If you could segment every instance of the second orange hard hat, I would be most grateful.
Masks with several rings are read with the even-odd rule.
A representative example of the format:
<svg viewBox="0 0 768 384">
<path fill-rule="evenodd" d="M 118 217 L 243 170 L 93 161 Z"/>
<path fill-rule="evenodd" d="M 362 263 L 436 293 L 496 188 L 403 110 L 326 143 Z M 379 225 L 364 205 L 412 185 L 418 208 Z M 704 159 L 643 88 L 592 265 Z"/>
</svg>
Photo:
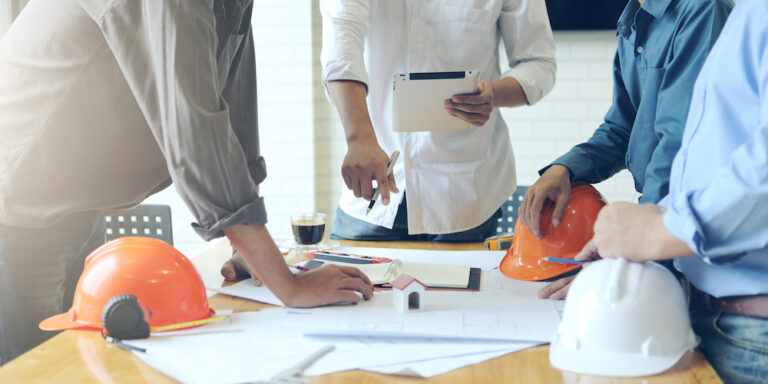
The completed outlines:
<svg viewBox="0 0 768 384">
<path fill-rule="evenodd" d="M 574 258 L 593 236 L 593 225 L 601 208 L 606 205 L 605 200 L 595 188 L 590 185 L 582 183 L 574 183 L 571 190 L 570 197 L 559 226 L 555 227 L 550 223 L 554 207 L 550 200 L 545 203 L 541 216 L 542 239 L 538 240 L 522 223 L 518 217 L 514 230 L 514 236 L 511 247 L 507 252 L 500 265 L 501 272 L 508 277 L 520 280 L 537 281 L 550 279 L 564 274 L 579 268 L 579 264 L 571 264 L 543 261 L 542 257 Z"/>
<path fill-rule="evenodd" d="M 72 306 L 68 312 L 53 316 L 41 322 L 39 326 L 43 330 L 58 330 L 76 328 L 98 330 L 102 328 L 102 313 L 104 305 L 112 298 L 119 295 L 133 295 L 149 310 L 149 325 L 153 327 L 175 324 L 209 318 L 215 313 L 209 307 L 205 288 L 199 274 L 190 261 L 177 250 L 168 244 L 159 240 L 142 237 L 122 237 L 109 242 L 94 250 L 86 259 L 84 270 L 78 282 Z"/>
</svg>

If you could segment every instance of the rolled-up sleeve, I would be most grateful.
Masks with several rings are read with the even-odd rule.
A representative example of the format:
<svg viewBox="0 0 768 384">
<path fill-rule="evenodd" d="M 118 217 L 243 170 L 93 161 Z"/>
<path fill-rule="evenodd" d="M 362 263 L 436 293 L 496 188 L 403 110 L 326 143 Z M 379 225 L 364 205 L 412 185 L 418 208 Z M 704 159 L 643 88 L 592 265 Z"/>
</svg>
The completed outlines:
<svg viewBox="0 0 768 384">
<path fill-rule="evenodd" d="M 364 60 L 365 36 L 370 25 L 370 1 L 350 0 L 320 0 L 320 8 L 322 19 L 322 48 L 321 52 L 322 76 L 322 81 L 326 88 L 326 96 L 328 82 L 336 80 L 351 80 L 365 84 L 367 89 L 369 82 L 369 76 L 366 70 Z"/>
<path fill-rule="evenodd" d="M 521 84 L 530 105 L 535 104 L 545 96 L 554 86 L 556 74 L 555 44 L 544 0 L 506 0 L 503 4 L 499 21 L 502 37 L 504 41 L 510 69 L 505 72 L 501 77 L 511 77 L 515 79 Z"/>
<path fill-rule="evenodd" d="M 768 145 L 768 125 L 764 125 L 755 131 L 751 139 L 736 149 L 730 157 L 729 163 L 719 169 L 707 170 L 715 175 L 705 187 L 680 192 L 663 201 L 668 208 L 663 217 L 664 224 L 668 230 L 708 262 L 730 261 L 735 256 L 768 247 L 768 227 L 765 222 L 768 215 Z"/>
<path fill-rule="evenodd" d="M 262 158 L 257 156 L 249 162 L 241 142 L 231 125 L 229 105 L 222 95 L 224 86 L 218 77 L 217 58 L 218 38 L 212 0 L 120 1 L 79 0 L 81 4 L 98 23 L 145 117 L 166 160 L 166 165 L 177 190 L 198 221 L 193 225 L 198 233 L 207 240 L 224 235 L 221 229 L 236 225 L 261 224 L 266 223 L 266 210 L 257 185 L 265 172 Z M 257 130 L 255 120 L 251 128 Z"/>
</svg>

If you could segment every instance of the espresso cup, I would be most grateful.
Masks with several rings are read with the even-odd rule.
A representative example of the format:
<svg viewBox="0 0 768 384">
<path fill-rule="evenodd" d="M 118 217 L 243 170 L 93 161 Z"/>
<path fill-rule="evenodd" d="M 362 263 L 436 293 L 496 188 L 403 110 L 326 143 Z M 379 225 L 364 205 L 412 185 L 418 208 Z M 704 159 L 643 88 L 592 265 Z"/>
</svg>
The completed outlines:
<svg viewBox="0 0 768 384">
<path fill-rule="evenodd" d="M 295 214 L 291 215 L 291 223 L 295 241 L 298 245 L 305 246 L 310 246 L 318 244 L 323 238 L 325 227 L 326 215 L 322 213 L 307 213 L 305 214 Z"/>
</svg>

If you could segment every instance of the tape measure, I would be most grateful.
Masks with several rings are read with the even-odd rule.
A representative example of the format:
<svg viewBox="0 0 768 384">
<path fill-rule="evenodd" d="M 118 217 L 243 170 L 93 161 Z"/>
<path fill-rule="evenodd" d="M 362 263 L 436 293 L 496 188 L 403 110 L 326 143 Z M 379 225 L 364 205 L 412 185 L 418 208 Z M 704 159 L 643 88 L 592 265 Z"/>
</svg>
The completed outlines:
<svg viewBox="0 0 768 384">
<path fill-rule="evenodd" d="M 484 247 L 489 250 L 506 250 L 510 248 L 512 243 L 513 234 L 505 233 L 495 235 L 485 239 L 484 243 Z"/>
<path fill-rule="evenodd" d="M 158 332 L 193 327 L 225 319 L 229 317 L 228 315 L 173 324 L 155 327 L 150 328 L 149 323 L 152 313 L 139 302 L 135 295 L 125 294 L 123 295 L 118 295 L 110 299 L 105 305 L 102 312 L 102 334 L 118 340 L 127 340 L 148 338 L 151 332 Z"/>
</svg>

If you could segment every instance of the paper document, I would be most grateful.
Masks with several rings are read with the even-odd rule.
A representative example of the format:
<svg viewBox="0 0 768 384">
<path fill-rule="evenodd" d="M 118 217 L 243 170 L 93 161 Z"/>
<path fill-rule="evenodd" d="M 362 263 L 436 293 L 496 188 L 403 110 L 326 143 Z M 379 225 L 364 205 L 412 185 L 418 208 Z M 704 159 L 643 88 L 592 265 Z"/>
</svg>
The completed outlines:
<svg viewBox="0 0 768 384">
<path fill-rule="evenodd" d="M 499 355 L 531 347 L 534 343 L 488 342 L 484 343 L 464 342 L 442 342 L 433 339 L 407 340 L 380 340 L 365 338 L 350 338 L 338 339 L 305 337 L 301 335 L 307 320 L 302 310 L 273 309 L 256 312 L 235 313 L 226 321 L 208 324 L 206 332 L 185 336 L 180 332 L 174 336 L 154 337 L 143 340 L 131 340 L 124 343 L 146 349 L 146 353 L 137 352 L 133 354 L 152 367 L 184 383 L 256 382 L 266 381 L 279 372 L 294 365 L 312 352 L 330 344 L 336 346 L 333 351 L 316 362 L 306 371 L 306 375 L 318 375 L 354 369 L 389 370 L 413 367 L 416 375 L 432 375 L 477 362 L 479 357 L 492 358 Z"/>
<path fill-rule="evenodd" d="M 402 274 L 407 274 L 415 278 L 428 287 L 435 288 L 465 288 L 469 285 L 470 271 L 470 266 L 463 265 L 403 262 L 398 258 L 389 263 L 367 264 L 352 264 L 330 261 L 325 261 L 324 264 L 332 264 L 356 267 L 367 276 L 374 285 L 388 284 Z"/>
</svg>

